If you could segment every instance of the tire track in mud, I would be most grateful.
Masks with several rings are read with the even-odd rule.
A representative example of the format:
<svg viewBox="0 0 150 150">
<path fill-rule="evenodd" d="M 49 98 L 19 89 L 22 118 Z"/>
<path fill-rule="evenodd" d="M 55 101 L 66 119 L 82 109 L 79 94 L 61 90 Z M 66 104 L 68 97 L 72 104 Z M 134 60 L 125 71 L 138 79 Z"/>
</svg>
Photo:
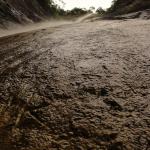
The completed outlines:
<svg viewBox="0 0 150 150">
<path fill-rule="evenodd" d="M 44 54 L 51 50 L 51 49 L 55 44 L 55 42 L 48 42 L 49 45 L 50 43 L 50 48 L 47 48 L 46 44 L 45 47 L 37 42 L 37 39 L 35 38 L 35 34 L 39 35 L 38 39 L 40 36 L 40 32 L 38 31 L 36 32 L 31 33 L 27 33 L 16 35 L 11 37 L 5 38 L 8 44 L 5 48 L 4 50 L 3 46 L 1 50 L 0 53 L 0 68 L 1 76 L 6 75 L 10 73 L 15 73 L 21 66 L 26 65 L 32 60 L 37 59 L 39 56 Z M 12 41 L 12 45 L 10 42 L 8 41 Z M 6 48 L 8 46 L 11 48 Z M 14 39 L 14 43 L 13 45 L 13 41 Z M 1 43 L 3 45 L 2 40 Z M 4 41 L 5 44 L 6 45 L 6 42 Z M 40 30 L 43 31 L 45 30 Z M 34 46 L 31 46 L 32 45 Z"/>
</svg>

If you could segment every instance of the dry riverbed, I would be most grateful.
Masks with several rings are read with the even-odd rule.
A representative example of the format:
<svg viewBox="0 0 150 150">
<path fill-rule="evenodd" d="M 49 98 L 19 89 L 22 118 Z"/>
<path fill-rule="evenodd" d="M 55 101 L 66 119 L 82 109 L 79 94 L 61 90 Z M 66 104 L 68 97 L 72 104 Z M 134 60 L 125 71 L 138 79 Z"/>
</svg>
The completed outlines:
<svg viewBox="0 0 150 150">
<path fill-rule="evenodd" d="M 116 21 L 98 21 L 86 23 L 78 23 L 63 25 L 59 27 L 47 28 L 25 33 L 0 38 L 0 149 L 3 150 L 149 150 L 150 140 L 150 21 L 143 20 Z"/>
</svg>

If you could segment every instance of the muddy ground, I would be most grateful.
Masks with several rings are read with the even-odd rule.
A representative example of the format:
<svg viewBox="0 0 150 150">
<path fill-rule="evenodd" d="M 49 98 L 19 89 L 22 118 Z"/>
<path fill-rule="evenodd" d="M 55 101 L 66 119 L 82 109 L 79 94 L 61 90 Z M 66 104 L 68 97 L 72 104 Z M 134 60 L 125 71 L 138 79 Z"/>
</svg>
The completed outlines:
<svg viewBox="0 0 150 150">
<path fill-rule="evenodd" d="M 79 23 L 64 25 L 54 28 L 49 28 L 0 38 L 0 149 L 3 150 L 150 150 L 150 140 L 150 20 L 131 20 L 121 21 L 98 21 L 87 23 Z"/>
</svg>

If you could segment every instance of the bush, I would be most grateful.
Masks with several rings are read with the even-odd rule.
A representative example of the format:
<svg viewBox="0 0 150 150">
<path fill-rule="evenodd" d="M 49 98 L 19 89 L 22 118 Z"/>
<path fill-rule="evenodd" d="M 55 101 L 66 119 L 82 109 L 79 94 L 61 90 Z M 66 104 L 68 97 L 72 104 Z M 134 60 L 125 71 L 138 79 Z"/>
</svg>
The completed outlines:
<svg viewBox="0 0 150 150">
<path fill-rule="evenodd" d="M 150 8 L 150 0 L 114 0 L 111 7 L 107 10 L 107 13 L 122 14 L 133 12 L 142 10 Z"/>
<path fill-rule="evenodd" d="M 103 8 L 99 7 L 96 11 L 96 13 L 100 14 L 101 15 L 105 14 L 105 10 Z"/>
<path fill-rule="evenodd" d="M 73 8 L 72 10 L 68 11 L 67 10 L 67 15 L 78 16 L 83 15 L 89 12 L 87 11 L 89 10 L 87 10 L 80 8 Z"/>
</svg>

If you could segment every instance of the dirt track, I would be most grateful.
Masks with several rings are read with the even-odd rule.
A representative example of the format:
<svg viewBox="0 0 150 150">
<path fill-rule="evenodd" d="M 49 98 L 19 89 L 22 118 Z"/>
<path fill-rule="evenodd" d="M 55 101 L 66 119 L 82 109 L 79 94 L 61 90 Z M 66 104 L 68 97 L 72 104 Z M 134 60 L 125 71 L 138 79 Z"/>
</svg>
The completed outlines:
<svg viewBox="0 0 150 150">
<path fill-rule="evenodd" d="M 100 21 L 88 23 L 80 23 L 69 25 L 64 25 L 58 28 L 44 29 L 28 33 L 18 34 L 18 35 L 0 38 L 0 146 L 1 150 L 8 150 L 12 149 L 21 150 L 123 150 L 149 150 L 150 140 L 150 21 L 136 20 L 128 21 Z"/>
</svg>

